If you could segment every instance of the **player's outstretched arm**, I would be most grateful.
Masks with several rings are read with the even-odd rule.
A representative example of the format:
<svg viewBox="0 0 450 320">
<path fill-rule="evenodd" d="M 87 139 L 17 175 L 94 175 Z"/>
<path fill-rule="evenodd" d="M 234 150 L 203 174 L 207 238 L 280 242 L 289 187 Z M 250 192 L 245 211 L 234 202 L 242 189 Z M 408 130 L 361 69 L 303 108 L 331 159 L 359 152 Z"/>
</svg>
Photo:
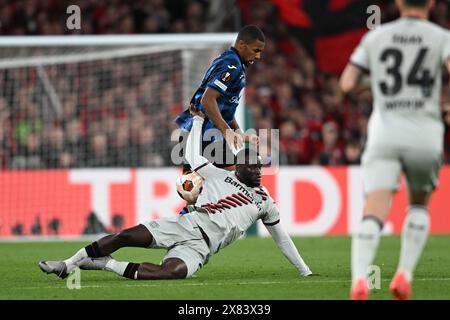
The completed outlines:
<svg viewBox="0 0 450 320">
<path fill-rule="evenodd" d="M 302 276 L 308 276 L 313 274 L 309 268 L 300 255 L 291 238 L 283 228 L 280 223 L 273 225 L 265 225 L 270 234 L 275 241 L 277 245 L 283 253 L 288 260 L 297 268 Z"/>
<path fill-rule="evenodd" d="M 191 167 L 194 171 L 199 167 L 203 166 L 205 163 L 209 163 L 207 159 L 201 155 L 201 142 L 202 138 L 201 135 L 202 131 L 202 127 L 204 120 L 204 116 L 198 112 L 194 114 L 192 110 L 195 110 L 195 107 L 191 106 L 191 113 L 193 113 L 193 125 L 187 139 L 185 157 Z"/>
</svg>

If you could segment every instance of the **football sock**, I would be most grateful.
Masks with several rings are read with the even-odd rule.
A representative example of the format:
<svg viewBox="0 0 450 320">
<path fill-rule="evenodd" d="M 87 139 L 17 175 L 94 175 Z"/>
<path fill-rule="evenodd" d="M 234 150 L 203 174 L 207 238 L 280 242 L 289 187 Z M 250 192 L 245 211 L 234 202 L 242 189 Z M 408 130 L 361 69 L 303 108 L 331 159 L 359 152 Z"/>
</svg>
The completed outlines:
<svg viewBox="0 0 450 320">
<path fill-rule="evenodd" d="M 401 243 L 400 261 L 399 262 L 398 271 L 403 271 L 408 280 L 411 281 L 413 273 L 427 240 L 429 230 L 430 220 L 427 208 L 423 206 L 415 205 L 409 207 L 406 219 L 405 219 L 402 232 Z"/>
<path fill-rule="evenodd" d="M 85 249 L 86 248 L 81 248 L 76 254 L 69 258 L 65 260 L 64 261 L 69 270 L 71 268 L 77 265 L 77 263 L 81 261 L 83 258 L 88 257 L 87 253 Z"/>
<path fill-rule="evenodd" d="M 140 264 L 133 263 L 129 262 L 125 262 L 117 261 L 113 259 L 112 259 L 108 261 L 106 265 L 105 270 L 113 272 L 121 276 L 126 277 L 132 279 L 137 279 L 137 271 Z"/>
<path fill-rule="evenodd" d="M 363 218 L 359 231 L 354 234 L 352 238 L 351 263 L 352 269 L 352 282 L 362 277 L 366 278 L 367 268 L 372 264 L 379 243 L 380 233 L 383 224 L 380 219 L 372 215 L 368 215 Z"/>
<path fill-rule="evenodd" d="M 96 258 L 104 256 L 100 251 L 100 249 L 98 244 L 96 241 L 91 244 L 85 247 L 85 250 L 88 256 L 92 258 Z"/>
</svg>

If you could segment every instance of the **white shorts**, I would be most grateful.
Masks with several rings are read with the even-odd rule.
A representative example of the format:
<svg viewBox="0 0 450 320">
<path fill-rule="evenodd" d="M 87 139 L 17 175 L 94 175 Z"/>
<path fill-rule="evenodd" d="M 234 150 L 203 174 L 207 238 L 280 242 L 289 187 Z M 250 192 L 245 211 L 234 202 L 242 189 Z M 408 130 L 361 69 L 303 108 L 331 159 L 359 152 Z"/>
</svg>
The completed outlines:
<svg viewBox="0 0 450 320">
<path fill-rule="evenodd" d="M 390 190 L 394 191 L 398 190 L 399 178 L 402 171 L 405 175 L 409 190 L 412 191 L 431 192 L 437 187 L 439 171 L 442 164 L 442 153 L 437 151 L 433 151 L 421 149 L 404 149 L 388 147 L 378 148 L 373 147 L 365 150 L 362 157 L 362 161 L 364 188 L 365 194 L 377 190 Z"/>
<path fill-rule="evenodd" d="M 189 214 L 150 221 L 143 223 L 143 224 L 153 236 L 153 241 L 149 248 L 163 248 L 168 250 L 162 262 L 170 258 L 178 258 L 184 261 L 187 267 L 188 271 L 186 278 L 190 277 L 208 262 L 210 255 L 210 250 L 197 225 L 189 218 Z"/>
</svg>

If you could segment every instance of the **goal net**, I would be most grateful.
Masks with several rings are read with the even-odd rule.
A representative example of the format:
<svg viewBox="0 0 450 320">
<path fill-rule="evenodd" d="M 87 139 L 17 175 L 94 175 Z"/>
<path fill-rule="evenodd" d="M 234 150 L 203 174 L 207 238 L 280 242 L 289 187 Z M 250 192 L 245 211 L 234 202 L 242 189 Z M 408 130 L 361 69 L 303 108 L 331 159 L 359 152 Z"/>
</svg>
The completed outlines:
<svg viewBox="0 0 450 320">
<path fill-rule="evenodd" d="M 175 116 L 185 109 L 211 61 L 234 41 L 235 34 L 206 34 L 205 35 L 107 36 L 29 37 L 7 37 L 0 40 L 0 236 L 22 235 L 81 234 L 90 228 L 95 229 L 95 222 L 107 228 L 113 225 L 125 226 L 136 222 L 136 214 L 125 222 L 111 213 L 112 200 L 104 207 L 90 203 L 81 208 L 76 197 L 72 197 L 70 188 L 64 191 L 58 175 L 67 176 L 85 170 L 96 173 L 106 170 L 109 175 L 117 168 L 149 168 L 173 166 L 170 152 L 175 142 L 171 142 L 171 133 L 176 129 Z M 136 207 L 137 203 L 128 203 L 123 206 Z M 106 209 L 111 212 L 95 212 Z"/>
</svg>

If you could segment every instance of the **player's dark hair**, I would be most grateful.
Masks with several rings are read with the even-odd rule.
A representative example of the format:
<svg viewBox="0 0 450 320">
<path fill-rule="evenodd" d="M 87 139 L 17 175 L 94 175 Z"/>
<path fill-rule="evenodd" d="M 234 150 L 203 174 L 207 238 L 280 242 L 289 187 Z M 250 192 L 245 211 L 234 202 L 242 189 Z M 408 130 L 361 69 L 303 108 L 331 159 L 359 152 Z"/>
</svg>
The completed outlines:
<svg viewBox="0 0 450 320">
<path fill-rule="evenodd" d="M 403 0 L 405 5 L 412 7 L 423 7 L 431 0 Z"/>
<path fill-rule="evenodd" d="M 240 30 L 237 37 L 236 42 L 240 40 L 242 40 L 248 44 L 248 43 L 252 43 L 257 40 L 262 41 L 260 42 L 265 42 L 265 38 L 264 34 L 260 28 L 255 25 L 247 25 Z"/>
</svg>

